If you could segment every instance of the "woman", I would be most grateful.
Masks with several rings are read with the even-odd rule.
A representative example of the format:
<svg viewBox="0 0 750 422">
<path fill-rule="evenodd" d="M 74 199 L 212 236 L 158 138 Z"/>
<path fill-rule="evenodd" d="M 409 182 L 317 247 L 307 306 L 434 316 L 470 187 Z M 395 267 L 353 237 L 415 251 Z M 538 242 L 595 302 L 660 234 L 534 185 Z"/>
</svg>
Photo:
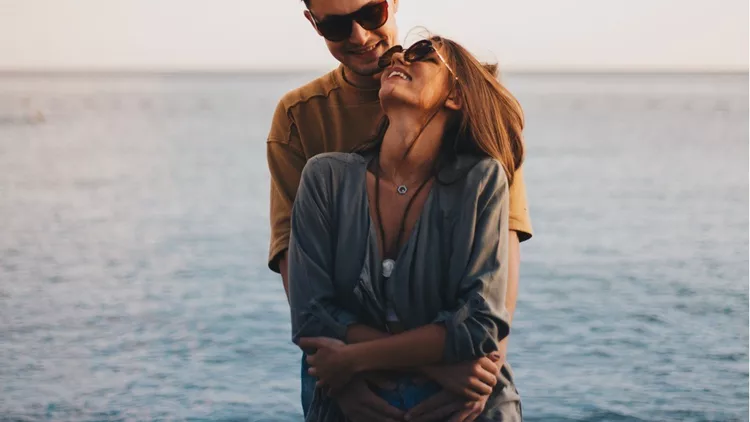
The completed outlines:
<svg viewBox="0 0 750 422">
<path fill-rule="evenodd" d="M 357 152 L 322 154 L 310 160 L 304 170 L 292 214 L 292 233 L 288 253 L 293 340 L 309 354 L 310 374 L 319 379 L 307 421 L 344 421 L 333 397 L 355 376 L 365 376 L 375 371 L 399 371 L 396 389 L 381 388 L 378 393 L 393 405 L 406 411 L 443 388 L 439 382 L 423 380 L 417 375 L 431 377 L 430 365 L 459 363 L 487 359 L 510 330 L 504 303 L 507 277 L 508 187 L 523 158 L 521 108 L 511 94 L 497 82 L 495 76 L 460 45 L 448 39 L 434 37 L 417 43 L 405 51 L 397 45 L 381 57 L 382 79 L 379 94 L 385 118 L 372 145 Z M 469 398 L 481 395 L 485 403 L 478 420 L 520 420 L 520 414 L 510 416 L 503 408 L 503 384 L 494 373 L 471 378 L 463 388 Z"/>
</svg>

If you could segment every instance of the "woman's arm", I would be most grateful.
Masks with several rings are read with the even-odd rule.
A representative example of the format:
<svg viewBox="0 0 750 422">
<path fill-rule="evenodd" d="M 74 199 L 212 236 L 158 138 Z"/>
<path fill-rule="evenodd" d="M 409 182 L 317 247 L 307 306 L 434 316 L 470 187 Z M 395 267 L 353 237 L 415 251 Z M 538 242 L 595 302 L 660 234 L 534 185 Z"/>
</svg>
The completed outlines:
<svg viewBox="0 0 750 422">
<path fill-rule="evenodd" d="M 346 343 L 351 344 L 368 342 L 389 337 L 390 334 L 363 324 L 353 324 L 348 327 L 346 334 Z"/>
<path fill-rule="evenodd" d="M 322 336 L 345 340 L 348 326 L 356 322 L 355 316 L 338 305 L 331 275 L 333 271 L 333 245 L 332 234 L 336 231 L 331 217 L 332 197 L 330 181 L 333 176 L 329 159 L 315 157 L 309 160 L 303 171 L 300 184 L 291 213 L 291 233 L 287 258 L 288 258 L 289 294 L 291 313 L 293 341 L 297 342 L 301 337 Z"/>
<path fill-rule="evenodd" d="M 440 362 L 443 355 L 443 348 L 446 336 L 446 328 L 439 324 L 429 324 L 406 332 L 363 343 L 354 344 L 347 347 L 352 368 L 356 373 L 377 370 L 391 370 L 406 369 Z"/>
</svg>

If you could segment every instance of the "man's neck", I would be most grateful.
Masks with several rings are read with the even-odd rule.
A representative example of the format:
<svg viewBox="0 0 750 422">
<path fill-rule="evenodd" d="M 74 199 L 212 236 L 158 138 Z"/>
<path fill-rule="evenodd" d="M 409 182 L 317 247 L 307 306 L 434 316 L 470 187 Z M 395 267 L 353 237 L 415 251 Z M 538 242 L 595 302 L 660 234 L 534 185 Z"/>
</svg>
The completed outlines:
<svg viewBox="0 0 750 422">
<path fill-rule="evenodd" d="M 389 116 L 390 123 L 384 137 L 380 155 L 380 166 L 386 177 L 395 183 L 414 183 L 426 179 L 431 173 L 440 150 L 443 135 L 447 121 L 447 117 L 443 112 L 438 113 L 420 133 L 420 129 L 424 126 L 427 118 L 422 110 L 400 110 Z"/>
<path fill-rule="evenodd" d="M 380 74 L 373 75 L 367 76 L 358 74 L 354 72 L 345 66 L 343 66 L 343 76 L 345 81 L 356 88 L 361 89 L 379 89 L 380 85 Z"/>
</svg>

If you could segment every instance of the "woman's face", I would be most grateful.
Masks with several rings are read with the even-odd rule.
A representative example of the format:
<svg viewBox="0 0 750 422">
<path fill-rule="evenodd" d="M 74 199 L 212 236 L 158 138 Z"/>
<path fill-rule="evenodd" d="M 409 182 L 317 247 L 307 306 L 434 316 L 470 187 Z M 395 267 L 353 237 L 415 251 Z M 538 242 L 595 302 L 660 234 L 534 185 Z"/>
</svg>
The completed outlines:
<svg viewBox="0 0 750 422">
<path fill-rule="evenodd" d="M 401 107 L 405 106 L 428 111 L 443 106 L 449 94 L 452 84 L 453 77 L 451 73 L 435 51 L 431 51 L 419 60 L 409 61 L 405 59 L 405 53 L 408 58 L 408 53 L 401 52 L 393 54 L 390 65 L 385 68 L 381 76 L 381 85 L 379 96 L 384 108 L 395 106 Z"/>
</svg>

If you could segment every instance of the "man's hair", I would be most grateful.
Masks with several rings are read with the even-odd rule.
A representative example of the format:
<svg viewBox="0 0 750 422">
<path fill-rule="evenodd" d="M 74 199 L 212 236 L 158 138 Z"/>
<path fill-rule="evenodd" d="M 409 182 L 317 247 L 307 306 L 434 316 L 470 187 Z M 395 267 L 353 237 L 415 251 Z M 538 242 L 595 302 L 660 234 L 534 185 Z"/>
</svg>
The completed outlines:
<svg viewBox="0 0 750 422">
<path fill-rule="evenodd" d="M 305 6 L 309 8 L 310 4 L 310 0 L 302 0 L 305 5 Z"/>
</svg>

